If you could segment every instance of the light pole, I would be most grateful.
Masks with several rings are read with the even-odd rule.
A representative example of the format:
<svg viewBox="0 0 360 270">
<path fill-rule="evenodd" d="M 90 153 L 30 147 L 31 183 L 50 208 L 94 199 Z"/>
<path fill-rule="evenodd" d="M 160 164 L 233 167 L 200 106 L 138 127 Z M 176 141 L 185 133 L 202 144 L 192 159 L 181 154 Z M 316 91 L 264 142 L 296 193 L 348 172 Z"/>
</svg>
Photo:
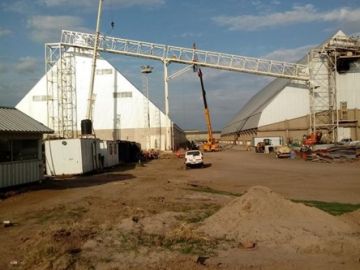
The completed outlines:
<svg viewBox="0 0 360 270">
<path fill-rule="evenodd" d="M 148 65 L 143 65 L 145 66 L 141 66 L 141 72 L 143 75 L 143 90 L 144 94 L 146 97 L 145 105 L 146 121 L 145 125 L 147 129 L 147 134 L 146 138 L 147 148 L 149 149 L 151 148 L 150 135 L 150 113 L 149 102 L 150 104 L 149 97 L 149 91 L 148 74 L 151 74 L 153 69 L 154 68 Z"/>
</svg>

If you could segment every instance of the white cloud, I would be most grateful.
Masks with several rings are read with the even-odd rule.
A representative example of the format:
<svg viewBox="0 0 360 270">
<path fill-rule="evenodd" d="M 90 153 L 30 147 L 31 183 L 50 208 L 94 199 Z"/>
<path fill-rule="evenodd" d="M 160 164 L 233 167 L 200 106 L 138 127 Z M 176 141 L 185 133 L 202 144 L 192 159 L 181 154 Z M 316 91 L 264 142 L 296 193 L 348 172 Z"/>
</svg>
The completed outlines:
<svg viewBox="0 0 360 270">
<path fill-rule="evenodd" d="M 60 40 L 61 30 L 65 29 L 69 29 L 83 31 L 87 30 L 82 26 L 83 22 L 81 18 L 73 16 L 33 16 L 27 20 L 27 28 L 30 29 L 30 36 L 33 40 L 41 43 L 48 42 L 57 42 Z"/>
<path fill-rule="evenodd" d="M 181 38 L 198 38 L 203 36 L 203 34 L 201 33 L 185 32 L 181 34 L 177 34 L 173 36 L 176 38 L 178 37 Z"/>
<path fill-rule="evenodd" d="M 212 119 L 213 129 L 221 129 L 226 122 L 230 121 L 233 117 L 248 100 L 268 83 L 273 78 L 262 76 L 251 75 L 235 72 L 224 71 L 207 68 L 202 68 L 206 93 Z M 203 119 L 203 103 L 201 93 L 201 88 L 199 79 L 195 73 L 190 71 L 170 82 L 170 94 L 171 100 L 170 109 L 173 120 L 183 128 L 195 128 L 206 129 L 205 121 Z"/>
<path fill-rule="evenodd" d="M 66 7 L 64 6 L 73 7 L 79 7 L 87 9 L 89 8 L 93 9 L 97 8 L 99 0 L 75 0 L 77 1 L 71 0 L 38 0 L 39 4 L 43 4 L 48 7 Z M 116 8 L 123 7 L 140 6 L 144 6 L 149 7 L 163 5 L 165 2 L 165 0 L 106 0 L 108 1 L 104 1 L 103 5 L 106 9 L 106 7 Z"/>
<path fill-rule="evenodd" d="M 20 58 L 18 62 L 16 63 L 15 68 L 19 73 L 34 73 L 39 64 L 37 59 L 27 56 L 29 57 L 26 57 Z"/>
<path fill-rule="evenodd" d="M 314 45 L 306 45 L 300 47 L 289 49 L 279 49 L 269 53 L 264 56 L 263 58 L 273 60 L 285 61 L 290 62 L 295 62 L 299 60 L 304 56 L 305 56 L 310 49 L 316 46 Z"/>
<path fill-rule="evenodd" d="M 6 64 L 0 63 L 0 73 L 2 74 L 8 71 L 8 66 L 4 65 Z"/>
<path fill-rule="evenodd" d="M 8 35 L 12 33 L 9 29 L 6 29 L 0 26 L 0 37 L 2 37 Z"/>
<path fill-rule="evenodd" d="M 13 12 L 23 14 L 28 14 L 28 13 L 33 11 L 33 3 L 32 1 L 22 0 L 19 0 L 15 1 L 10 1 L 1 4 L 1 8 L 5 10 L 3 11 Z"/>
<path fill-rule="evenodd" d="M 308 4 L 303 6 L 294 6 L 292 10 L 281 12 L 276 12 L 268 14 L 260 15 L 227 16 L 219 16 L 212 18 L 214 22 L 221 26 L 225 26 L 230 30 L 237 30 L 254 31 L 270 27 L 286 25 L 298 23 L 305 23 L 318 21 L 327 22 L 339 22 L 344 23 L 349 22 L 356 23 L 360 23 L 360 8 L 352 9 L 346 7 L 323 12 L 319 12 L 312 4 Z"/>
</svg>

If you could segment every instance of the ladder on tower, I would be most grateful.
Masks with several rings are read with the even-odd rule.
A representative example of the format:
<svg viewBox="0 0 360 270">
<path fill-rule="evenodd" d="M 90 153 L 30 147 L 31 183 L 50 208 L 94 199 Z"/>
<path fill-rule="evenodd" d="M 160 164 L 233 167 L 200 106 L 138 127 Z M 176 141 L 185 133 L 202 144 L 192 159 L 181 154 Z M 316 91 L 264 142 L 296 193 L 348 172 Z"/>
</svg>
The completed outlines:
<svg viewBox="0 0 360 270">
<path fill-rule="evenodd" d="M 61 86 L 62 90 L 60 94 L 61 98 L 60 106 L 62 115 L 62 133 L 64 138 L 72 138 L 76 137 L 76 127 L 75 123 L 77 122 L 76 115 L 76 94 L 75 87 L 76 83 L 75 72 L 75 57 L 73 52 L 66 52 L 62 54 L 61 61 Z"/>
<path fill-rule="evenodd" d="M 46 46 L 46 53 L 45 57 L 46 67 L 46 80 L 48 116 L 47 125 L 55 131 L 55 136 L 63 138 L 75 138 L 77 135 L 76 84 L 75 79 L 76 70 L 75 63 L 75 50 L 69 50 L 69 48 L 57 43 L 57 44 L 48 43 Z"/>
</svg>

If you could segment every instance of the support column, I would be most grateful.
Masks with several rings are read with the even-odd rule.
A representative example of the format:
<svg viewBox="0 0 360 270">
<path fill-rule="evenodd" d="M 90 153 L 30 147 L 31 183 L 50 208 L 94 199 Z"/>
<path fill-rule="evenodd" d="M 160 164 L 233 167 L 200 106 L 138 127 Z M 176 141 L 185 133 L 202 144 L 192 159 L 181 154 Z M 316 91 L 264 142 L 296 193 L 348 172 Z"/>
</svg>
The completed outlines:
<svg viewBox="0 0 360 270">
<path fill-rule="evenodd" d="M 168 81 L 168 62 L 164 60 L 163 62 L 164 70 L 164 86 L 165 106 L 165 114 L 166 118 L 165 127 L 165 150 L 168 151 L 172 150 L 172 145 L 170 121 L 169 114 L 169 100 Z"/>
</svg>

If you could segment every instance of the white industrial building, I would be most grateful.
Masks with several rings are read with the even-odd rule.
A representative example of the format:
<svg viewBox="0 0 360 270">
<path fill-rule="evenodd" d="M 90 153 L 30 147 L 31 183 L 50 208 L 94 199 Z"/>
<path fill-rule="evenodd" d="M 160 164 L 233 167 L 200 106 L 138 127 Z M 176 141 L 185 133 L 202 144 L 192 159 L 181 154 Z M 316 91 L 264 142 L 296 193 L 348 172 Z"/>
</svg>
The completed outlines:
<svg viewBox="0 0 360 270">
<path fill-rule="evenodd" d="M 223 129 L 221 137 L 224 142 L 246 145 L 251 145 L 256 137 L 278 136 L 283 138 L 284 143 L 291 141 L 301 141 L 304 135 L 320 130 L 323 134 L 323 140 L 328 142 L 339 141 L 344 138 L 349 138 L 360 141 L 360 39 L 347 37 L 343 32 L 339 31 L 332 37 L 312 50 L 297 63 L 308 65 L 310 77 L 309 82 L 303 82 L 296 80 L 277 78 L 272 81 L 253 97 Z"/>
<path fill-rule="evenodd" d="M 154 149 L 167 150 L 165 132 L 171 132 L 171 146 L 175 147 L 185 139 L 182 130 L 175 125 L 170 119 L 141 92 L 107 61 L 98 57 L 96 65 L 95 81 L 94 85 L 92 114 L 93 126 L 97 138 L 104 140 L 125 140 L 139 142 L 143 149 Z M 78 138 L 81 134 L 81 120 L 86 118 L 92 62 L 92 56 L 90 51 L 67 48 L 61 56 L 55 57 L 52 64 L 52 59 L 47 59 L 48 70 L 38 83 L 34 86 L 15 107 L 25 113 L 54 130 L 56 135 L 61 138 Z"/>
</svg>

